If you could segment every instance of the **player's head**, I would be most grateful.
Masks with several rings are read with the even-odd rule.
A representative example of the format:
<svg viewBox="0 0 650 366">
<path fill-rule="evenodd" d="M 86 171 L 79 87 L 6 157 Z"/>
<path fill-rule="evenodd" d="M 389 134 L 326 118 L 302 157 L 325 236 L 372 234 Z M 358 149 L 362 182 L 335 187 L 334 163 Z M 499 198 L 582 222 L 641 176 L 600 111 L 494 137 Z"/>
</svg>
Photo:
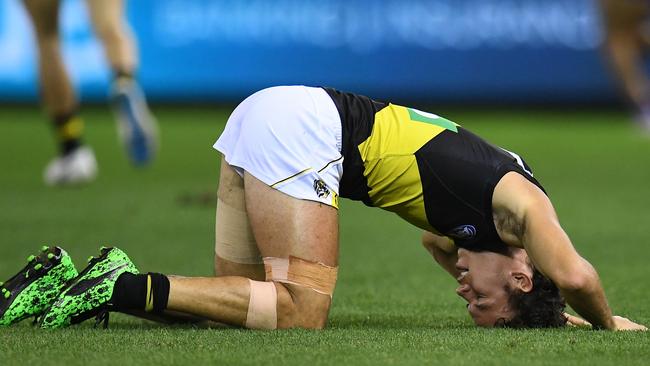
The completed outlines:
<svg viewBox="0 0 650 366">
<path fill-rule="evenodd" d="M 468 312 L 477 325 L 487 327 L 501 326 L 518 328 L 527 327 L 535 328 L 550 327 L 559 327 L 565 325 L 566 319 L 563 314 L 565 304 L 556 286 L 533 267 L 524 250 L 515 248 L 506 248 L 496 251 L 471 251 L 459 248 L 456 267 L 461 274 L 458 278 L 459 286 L 455 292 L 467 301 Z"/>
</svg>

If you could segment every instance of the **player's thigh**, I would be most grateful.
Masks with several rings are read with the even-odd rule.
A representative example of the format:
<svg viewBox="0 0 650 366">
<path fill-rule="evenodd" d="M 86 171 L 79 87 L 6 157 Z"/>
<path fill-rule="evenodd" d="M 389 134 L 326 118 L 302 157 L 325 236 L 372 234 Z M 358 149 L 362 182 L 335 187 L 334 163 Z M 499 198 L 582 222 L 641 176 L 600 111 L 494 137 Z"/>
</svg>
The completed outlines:
<svg viewBox="0 0 650 366">
<path fill-rule="evenodd" d="M 215 251 L 214 268 L 216 276 L 241 276 L 261 281 L 265 280 L 265 273 L 262 259 L 252 232 L 246 211 L 243 179 L 222 157 L 221 164 L 218 193 L 217 211 L 215 229 Z"/>
<path fill-rule="evenodd" d="M 338 212 L 334 207 L 315 201 L 297 199 L 270 187 L 246 172 L 244 176 L 247 210 L 258 247 L 266 262 L 270 257 L 289 261 L 285 270 L 279 269 L 277 277 L 282 277 L 281 273 L 295 273 L 301 277 L 301 282 L 276 278 L 275 270 L 270 262 L 271 276 L 267 275 L 266 279 L 276 281 L 283 285 L 276 285 L 278 292 L 278 308 L 277 319 L 279 328 L 290 327 L 321 328 L 325 326 L 329 312 L 332 292 L 336 281 L 336 269 L 338 262 Z M 307 264 L 303 269 L 292 269 L 292 260 Z M 314 286 L 314 280 L 326 286 L 320 289 Z"/>
<path fill-rule="evenodd" d="M 33 23 L 36 34 L 40 37 L 50 35 L 58 35 L 59 11 L 60 0 L 23 0 L 27 12 Z"/>
<path fill-rule="evenodd" d="M 263 257 L 271 257 L 286 258 L 293 256 L 309 261 L 320 263 L 333 267 L 338 266 L 338 211 L 334 207 L 318 202 L 307 200 L 297 199 L 270 187 L 247 172 L 244 173 L 245 192 L 245 200 L 248 214 L 258 247 Z"/>
</svg>

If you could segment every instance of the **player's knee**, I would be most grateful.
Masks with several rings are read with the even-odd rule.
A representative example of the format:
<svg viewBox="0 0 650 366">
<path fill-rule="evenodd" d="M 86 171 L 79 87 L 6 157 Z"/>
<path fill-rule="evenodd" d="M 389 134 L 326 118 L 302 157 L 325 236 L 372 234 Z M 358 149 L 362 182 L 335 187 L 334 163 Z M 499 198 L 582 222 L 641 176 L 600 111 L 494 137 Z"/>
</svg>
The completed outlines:
<svg viewBox="0 0 650 366">
<path fill-rule="evenodd" d="M 266 282 L 250 281 L 250 297 L 247 318 L 245 323 L 246 327 L 260 329 L 293 328 L 322 329 L 326 324 L 336 281 L 338 268 L 315 262 L 305 260 L 295 257 L 284 258 L 272 257 L 264 257 L 264 263 L 266 274 Z"/>
<path fill-rule="evenodd" d="M 312 289 L 296 285 L 283 283 L 275 283 L 279 293 L 277 304 L 277 327 L 282 329 L 287 328 L 321 329 L 326 326 L 331 300 L 330 296 L 321 294 Z"/>
<path fill-rule="evenodd" d="M 265 257 L 264 261 L 266 272 L 266 281 L 275 281 L 278 294 L 277 319 L 279 328 L 291 328 L 296 327 L 312 329 L 322 329 L 326 324 L 332 297 L 337 277 L 338 268 L 329 266 L 322 263 L 314 262 L 291 256 L 287 258 Z"/>
<path fill-rule="evenodd" d="M 251 329 L 264 329 L 268 330 L 294 328 L 321 329 L 325 327 L 331 301 L 329 296 L 318 293 L 312 289 L 301 286 L 283 283 L 267 281 L 256 281 L 250 280 L 250 295 L 247 315 L 244 325 Z"/>
</svg>

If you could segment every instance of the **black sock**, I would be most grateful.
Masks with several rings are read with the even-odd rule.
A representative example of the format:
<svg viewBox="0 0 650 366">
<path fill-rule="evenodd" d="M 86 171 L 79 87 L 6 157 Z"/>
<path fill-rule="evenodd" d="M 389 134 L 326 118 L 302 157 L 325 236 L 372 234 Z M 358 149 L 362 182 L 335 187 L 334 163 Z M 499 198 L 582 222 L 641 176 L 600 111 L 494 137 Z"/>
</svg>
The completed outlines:
<svg viewBox="0 0 650 366">
<path fill-rule="evenodd" d="M 142 310 L 155 313 L 161 313 L 166 309 L 168 300 L 170 287 L 169 280 L 165 275 L 157 273 L 139 274 L 123 273 L 117 280 L 114 287 L 111 302 L 117 310 Z"/>
<path fill-rule="evenodd" d="M 83 131 L 83 122 L 75 110 L 69 112 L 60 114 L 53 117 L 53 124 L 59 145 L 61 155 L 67 155 L 82 145 L 81 138 Z"/>
</svg>

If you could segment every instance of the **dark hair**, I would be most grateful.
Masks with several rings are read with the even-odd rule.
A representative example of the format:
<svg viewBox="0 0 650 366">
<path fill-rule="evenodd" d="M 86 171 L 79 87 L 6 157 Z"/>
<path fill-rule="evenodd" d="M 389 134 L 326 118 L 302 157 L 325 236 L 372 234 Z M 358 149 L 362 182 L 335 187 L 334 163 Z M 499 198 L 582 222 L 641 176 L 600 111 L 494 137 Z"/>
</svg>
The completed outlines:
<svg viewBox="0 0 650 366">
<path fill-rule="evenodd" d="M 564 315 L 564 310 L 566 305 L 564 300 L 555 284 L 533 267 L 533 289 L 529 292 L 524 292 L 518 289 L 513 290 L 508 285 L 505 290 L 510 294 L 509 303 L 516 315 L 510 320 L 502 319 L 495 325 L 499 327 L 520 328 L 556 328 L 566 326 L 567 319 Z"/>
</svg>

